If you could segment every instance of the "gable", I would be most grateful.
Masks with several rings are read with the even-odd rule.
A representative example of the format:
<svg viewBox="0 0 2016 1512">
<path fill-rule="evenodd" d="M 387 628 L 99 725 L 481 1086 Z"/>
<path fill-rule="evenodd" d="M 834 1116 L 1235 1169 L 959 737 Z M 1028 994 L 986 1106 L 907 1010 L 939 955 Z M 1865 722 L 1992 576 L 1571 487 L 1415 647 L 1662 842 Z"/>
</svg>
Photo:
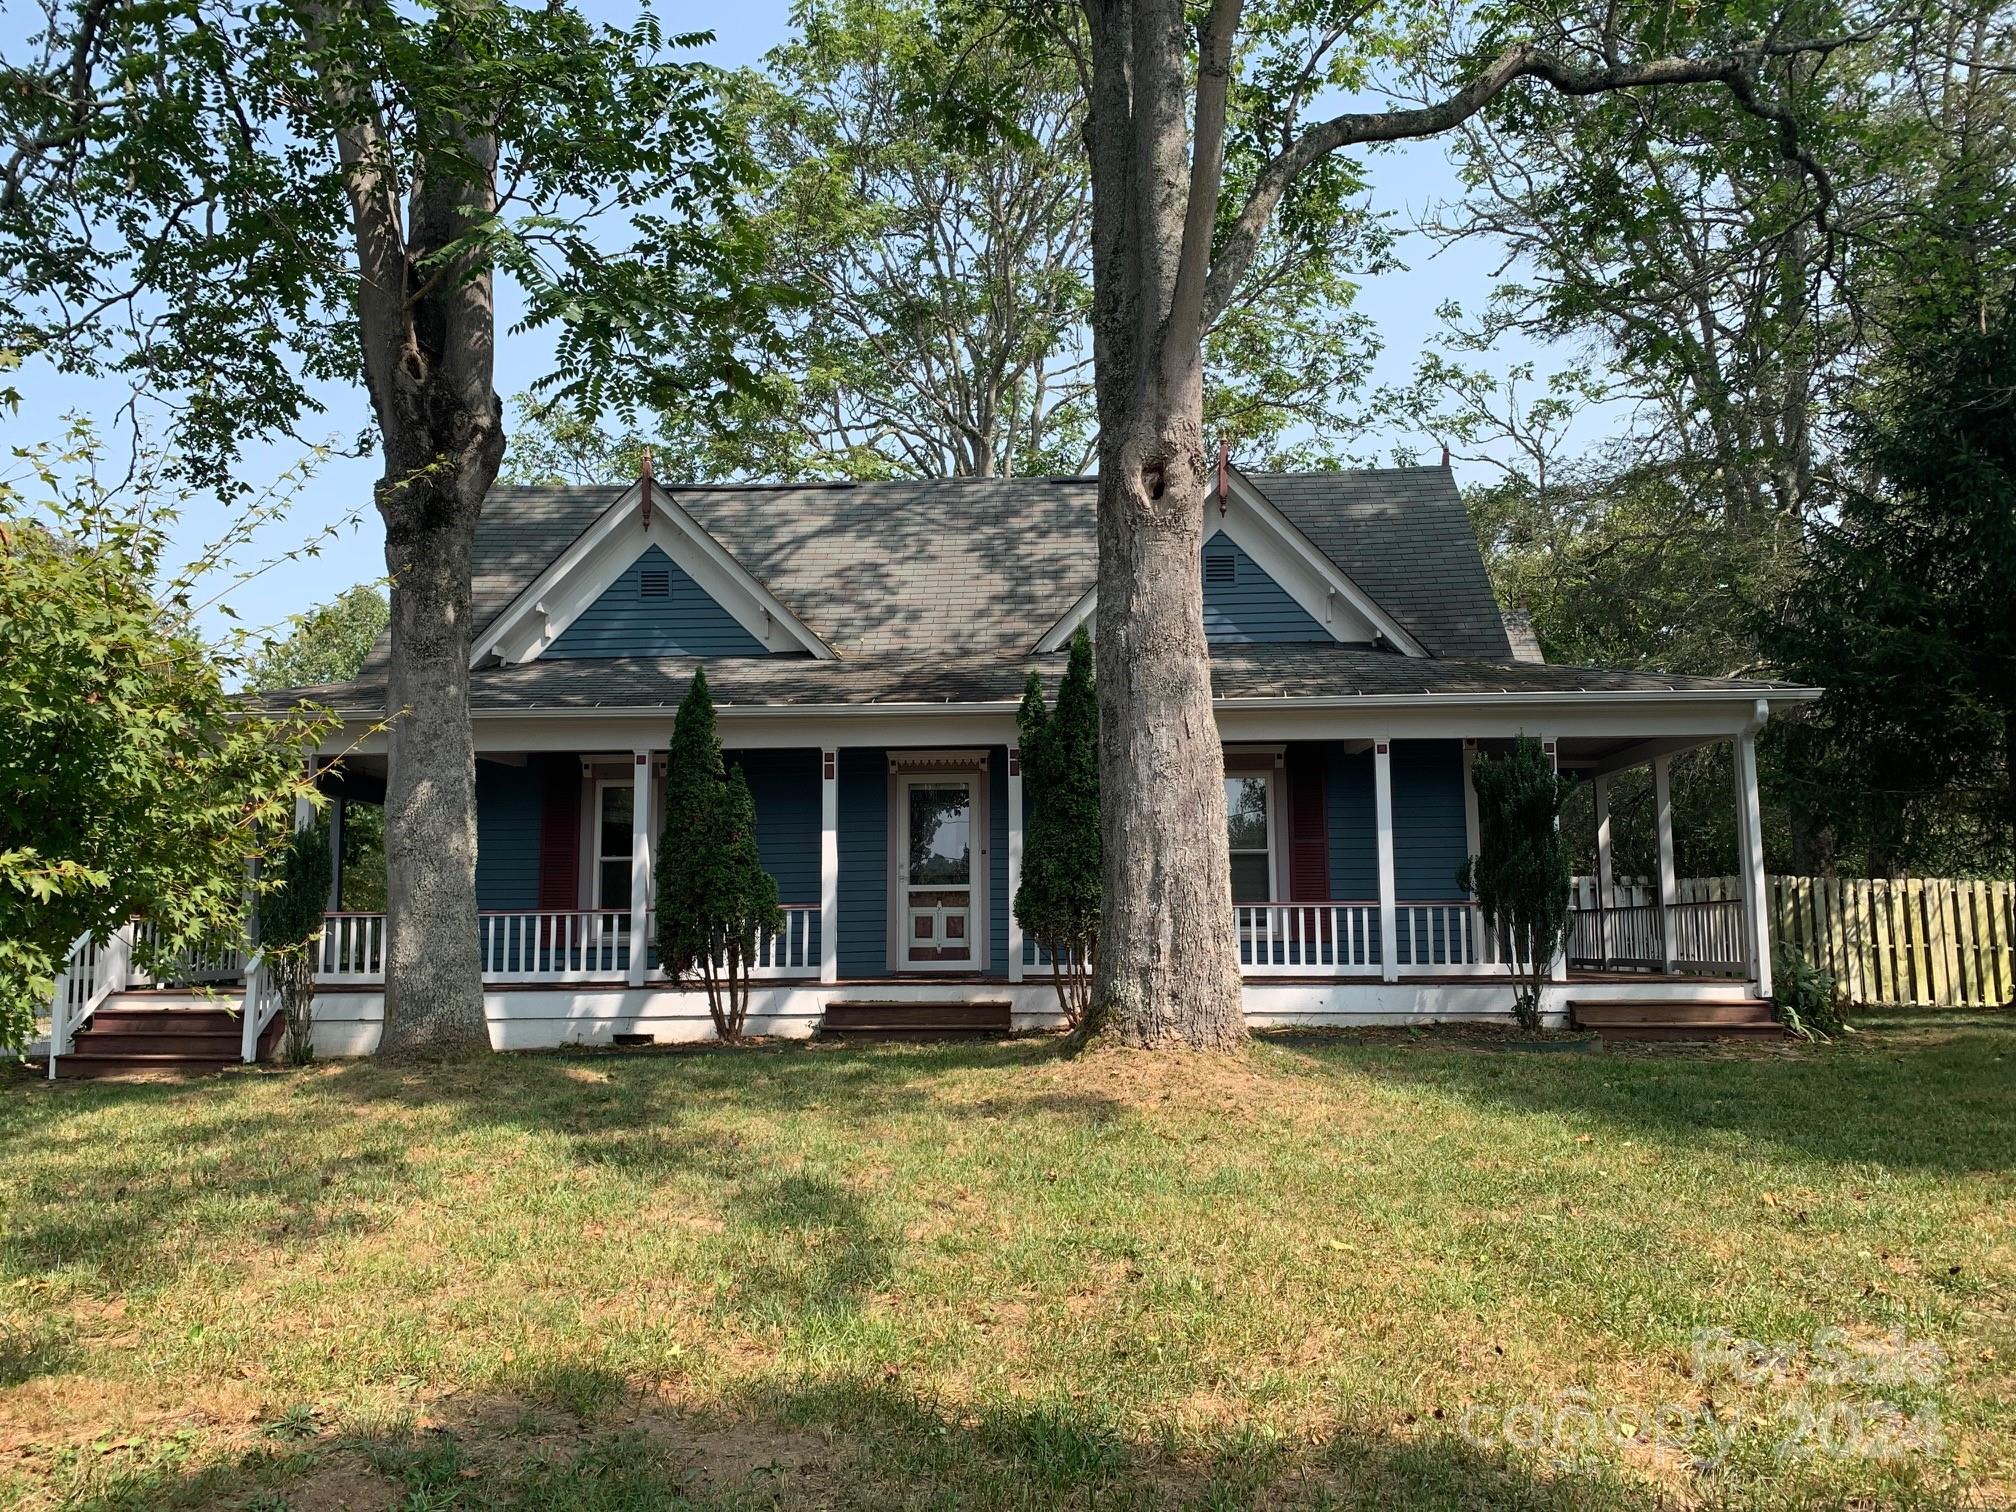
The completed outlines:
<svg viewBox="0 0 2016 1512">
<path fill-rule="evenodd" d="M 579 659 L 636 656 L 727 656 L 767 654 L 768 648 L 655 543 L 638 555 L 593 602 L 581 611 L 542 653 L 546 659 Z"/>
<path fill-rule="evenodd" d="M 1205 541 L 1201 556 L 1204 620 L 1207 641 L 1214 644 L 1308 641 L 1327 642 L 1336 638 L 1291 596 L 1254 559 L 1221 530 Z"/>
</svg>

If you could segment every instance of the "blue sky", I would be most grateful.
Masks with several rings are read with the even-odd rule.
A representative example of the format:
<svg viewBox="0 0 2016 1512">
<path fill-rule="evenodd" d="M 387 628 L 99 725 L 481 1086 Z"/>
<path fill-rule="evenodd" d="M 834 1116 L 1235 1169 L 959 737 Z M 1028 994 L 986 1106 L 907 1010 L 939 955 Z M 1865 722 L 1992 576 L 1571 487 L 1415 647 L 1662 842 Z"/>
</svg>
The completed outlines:
<svg viewBox="0 0 2016 1512">
<path fill-rule="evenodd" d="M 266 531 L 240 560 L 275 557 L 361 510 L 361 521 L 324 545 L 314 559 L 282 563 L 234 592 L 230 601 L 244 624 L 278 624 L 354 584 L 383 576 L 382 538 L 368 499 L 379 464 L 373 456 L 326 461 L 301 493 L 291 516 Z M 1439 330 L 1436 308 L 1447 299 L 1476 307 L 1489 289 L 1495 261 L 1491 247 L 1473 242 L 1438 252 L 1419 236 L 1407 235 L 1399 248 L 1407 268 L 1370 281 L 1359 303 L 1378 323 L 1385 349 L 1373 381 L 1396 382 L 1409 375 L 1417 355 Z M 704 55 L 726 68 L 753 64 L 788 34 L 788 0 L 745 0 L 734 6 L 671 5 L 660 10 L 668 29 L 712 29 L 717 36 Z M 1392 212 L 1401 227 L 1459 191 L 1440 146 L 1430 143 L 1376 153 L 1368 160 L 1374 208 Z M 120 386 L 64 378 L 30 368 L 18 375 L 25 400 L 20 414 L 6 423 L 10 444 L 55 438 L 70 412 L 97 416 L 107 427 L 124 395 Z M 511 290 L 500 289 L 500 334 L 497 388 L 506 397 L 527 388 L 545 372 L 552 345 L 549 334 L 501 335 L 517 315 Z M 353 438 L 369 423 L 368 406 L 362 390 L 331 386 L 318 393 L 327 411 L 303 425 L 309 440 Z M 240 475 L 255 486 L 266 485 L 302 458 L 302 447 L 289 441 L 248 452 Z M 219 536 L 228 522 L 220 506 L 200 503 L 190 507 L 180 524 L 181 541 L 191 552 Z M 0 7 L 0 45 L 13 52 L 32 14 L 15 1 Z M 589 0 L 583 8 L 615 20 L 629 14 L 628 5 Z"/>
</svg>

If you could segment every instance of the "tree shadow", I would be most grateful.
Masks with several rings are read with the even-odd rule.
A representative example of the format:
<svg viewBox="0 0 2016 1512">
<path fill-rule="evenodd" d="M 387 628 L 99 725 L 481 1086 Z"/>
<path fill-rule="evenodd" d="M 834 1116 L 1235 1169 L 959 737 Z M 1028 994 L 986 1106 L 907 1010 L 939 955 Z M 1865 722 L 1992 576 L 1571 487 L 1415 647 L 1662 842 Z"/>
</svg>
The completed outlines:
<svg viewBox="0 0 2016 1512">
<path fill-rule="evenodd" d="M 1319 1061 L 1353 1068 L 1392 1083 L 1454 1095 L 1468 1102 L 1524 1113 L 1565 1114 L 1678 1146 L 1718 1133 L 1737 1135 L 1761 1151 L 1846 1166 L 1867 1164 L 1956 1175 L 2007 1171 L 2016 1156 L 2016 1018 L 1949 1014 L 1944 1019 L 1871 1018 L 1853 1038 L 1827 1045 L 1729 1049 L 1660 1044 L 1605 1049 L 1594 1055 L 1519 1055 L 1460 1040 L 1438 1044 L 1431 1029 L 1414 1043 L 1354 1042 L 1350 1034 L 1308 1035 L 1288 1031 L 1268 1038 Z"/>
<path fill-rule="evenodd" d="M 1311 1443 L 1234 1427 L 1177 1441 L 1129 1431 L 1095 1404 L 1067 1399 L 959 1404 L 937 1401 L 893 1380 L 772 1382 L 737 1398 L 673 1407 L 630 1395 L 612 1377 L 588 1414 L 534 1398 L 439 1404 L 403 1420 L 294 1435 L 275 1431 L 223 1461 L 149 1464 L 114 1454 L 85 1469 L 63 1503 L 79 1512 L 137 1508 L 422 1508 L 468 1512 L 607 1512 L 641 1508 L 733 1512 L 762 1508 L 1101 1508 L 1127 1512 L 1258 1507 L 1375 1508 L 1398 1512 L 1604 1512 L 1699 1505 L 1704 1491 L 1724 1505 L 1752 1498 L 1721 1495 L 1682 1466 L 1658 1481 L 1625 1476 L 1616 1462 L 1554 1463 L 1443 1423 L 1346 1429 Z M 1880 1504 L 1900 1509 L 1951 1506 L 1952 1487 L 1887 1471 Z M 1798 1504 L 1797 1470 L 1782 1470 L 1787 1496 L 1755 1499 Z"/>
</svg>

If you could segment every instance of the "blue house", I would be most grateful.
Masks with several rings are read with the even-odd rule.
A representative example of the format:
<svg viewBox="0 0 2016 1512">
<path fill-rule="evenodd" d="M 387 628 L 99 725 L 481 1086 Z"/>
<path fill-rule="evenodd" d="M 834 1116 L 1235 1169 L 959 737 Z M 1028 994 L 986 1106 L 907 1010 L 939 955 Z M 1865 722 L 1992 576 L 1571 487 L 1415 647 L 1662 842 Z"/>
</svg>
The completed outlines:
<svg viewBox="0 0 2016 1512">
<path fill-rule="evenodd" d="M 502 1047 L 711 1033 L 703 996 L 663 977 L 647 944 L 663 763 L 673 711 L 701 666 L 714 692 L 722 741 L 754 792 L 761 857 L 777 879 L 788 923 L 764 944 L 750 1026 L 755 1033 L 804 1034 L 847 1005 L 992 1005 L 1018 1028 L 1055 1021 L 1049 964 L 1013 919 L 1025 814 L 1042 796 L 1024 789 L 1013 717 L 1028 668 L 1055 682 L 1069 638 L 1095 611 L 1094 482 L 1083 477 L 768 486 L 496 488 L 475 543 L 471 694 L 477 760 L 479 929 L 493 1040 Z M 1475 754 L 1529 733 L 1596 790 L 1601 886 L 1579 922 L 1550 1012 L 1605 1002 L 1749 1001 L 1770 992 L 1754 739 L 1769 714 L 1814 693 L 1778 684 L 1550 666 L 1509 635 L 1449 471 L 1430 469 L 1232 475 L 1208 505 L 1200 572 L 1228 799 L 1235 933 L 1252 1021 L 1336 1024 L 1506 1015 L 1512 992 L 1456 871 L 1476 845 Z M 1742 890 L 1732 899 L 1683 898 L 1673 871 L 1667 765 L 1677 753 L 1716 740 L 1733 743 Z M 324 936 L 317 1030 L 328 1053 L 368 1053 L 378 1035 L 385 921 L 337 910 Z M 338 811 L 383 794 L 386 647 L 354 682 L 302 691 L 345 719 L 328 744 Z M 1661 866 L 1655 897 L 1610 887 L 1605 802 L 1612 775 L 1644 764 L 1657 784 Z"/>
</svg>

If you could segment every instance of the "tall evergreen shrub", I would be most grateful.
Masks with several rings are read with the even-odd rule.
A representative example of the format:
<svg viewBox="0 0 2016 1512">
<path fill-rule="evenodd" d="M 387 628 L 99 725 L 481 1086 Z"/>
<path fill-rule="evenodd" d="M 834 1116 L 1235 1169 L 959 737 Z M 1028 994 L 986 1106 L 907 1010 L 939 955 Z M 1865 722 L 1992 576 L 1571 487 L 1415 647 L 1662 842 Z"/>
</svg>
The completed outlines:
<svg viewBox="0 0 2016 1512">
<path fill-rule="evenodd" d="M 1073 1029 L 1084 1023 L 1089 1010 L 1099 931 L 1102 863 L 1098 765 L 1099 717 L 1089 636 L 1081 626 L 1073 638 L 1054 713 L 1045 707 L 1039 674 L 1031 670 L 1018 718 L 1025 792 L 1028 796 L 1021 881 L 1013 904 L 1018 922 L 1052 959 L 1060 1009 Z"/>
</svg>

